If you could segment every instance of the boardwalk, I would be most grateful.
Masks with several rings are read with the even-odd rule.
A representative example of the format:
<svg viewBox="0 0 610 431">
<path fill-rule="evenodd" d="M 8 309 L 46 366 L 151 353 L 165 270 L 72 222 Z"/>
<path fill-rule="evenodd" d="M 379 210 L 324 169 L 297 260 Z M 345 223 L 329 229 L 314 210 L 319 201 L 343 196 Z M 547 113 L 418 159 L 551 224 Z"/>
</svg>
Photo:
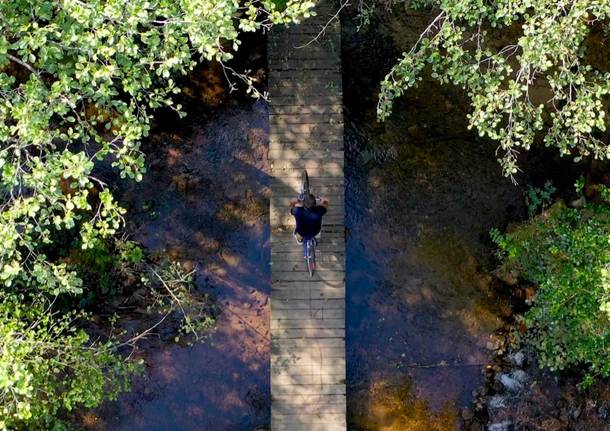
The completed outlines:
<svg viewBox="0 0 610 431">
<path fill-rule="evenodd" d="M 269 37 L 270 148 L 269 157 L 272 168 L 271 233 L 271 318 L 272 352 L 271 359 L 272 431 L 342 431 L 346 430 L 345 369 L 345 293 L 344 272 L 345 264 L 342 88 L 340 66 L 340 25 L 336 21 L 328 27 L 323 37 L 306 47 L 296 48 L 312 40 L 329 18 L 331 7 L 321 3 L 317 16 L 289 29 L 275 29 Z M 293 221 L 287 210 L 289 200 L 297 195 L 301 173 L 305 167 L 309 172 L 312 192 L 319 196 L 328 196 L 330 203 L 318 249 L 318 270 L 313 278 L 309 278 L 300 246 L 292 238 Z"/>
</svg>

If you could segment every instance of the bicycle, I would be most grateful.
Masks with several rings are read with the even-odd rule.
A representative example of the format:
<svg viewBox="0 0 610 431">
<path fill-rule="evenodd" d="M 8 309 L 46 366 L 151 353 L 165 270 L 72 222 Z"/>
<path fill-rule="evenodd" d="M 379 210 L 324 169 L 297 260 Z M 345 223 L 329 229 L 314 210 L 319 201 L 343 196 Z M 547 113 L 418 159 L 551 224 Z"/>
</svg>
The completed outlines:
<svg viewBox="0 0 610 431">
<path fill-rule="evenodd" d="M 304 257 L 306 261 L 308 270 L 310 277 L 312 277 L 316 269 L 316 249 L 317 241 L 315 237 L 303 237 L 303 241 Z M 308 174 L 305 169 L 302 174 L 301 185 L 300 192 L 298 198 L 302 203 L 306 196 L 311 195 L 310 191 Z"/>
</svg>

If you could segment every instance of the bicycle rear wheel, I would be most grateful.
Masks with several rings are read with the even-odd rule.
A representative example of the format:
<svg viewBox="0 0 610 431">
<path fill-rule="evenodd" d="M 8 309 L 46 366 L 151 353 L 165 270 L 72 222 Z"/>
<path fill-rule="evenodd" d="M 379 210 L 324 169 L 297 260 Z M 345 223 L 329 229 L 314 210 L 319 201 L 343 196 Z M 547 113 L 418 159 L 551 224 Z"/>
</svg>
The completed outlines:
<svg viewBox="0 0 610 431">
<path fill-rule="evenodd" d="M 316 268 L 315 244 L 315 239 L 308 239 L 306 246 L 306 257 L 308 270 L 310 277 L 313 277 L 314 272 Z"/>
</svg>

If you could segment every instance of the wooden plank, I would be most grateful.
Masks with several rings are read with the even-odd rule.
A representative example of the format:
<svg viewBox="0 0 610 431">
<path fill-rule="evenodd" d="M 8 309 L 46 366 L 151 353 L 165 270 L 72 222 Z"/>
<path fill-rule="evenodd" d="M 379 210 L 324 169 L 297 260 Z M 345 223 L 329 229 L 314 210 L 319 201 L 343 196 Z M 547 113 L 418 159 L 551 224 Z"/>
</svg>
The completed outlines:
<svg viewBox="0 0 610 431">
<path fill-rule="evenodd" d="M 287 309 L 298 309 L 321 310 L 343 309 L 342 304 L 345 297 L 345 293 L 343 289 L 296 289 L 292 288 L 286 289 L 277 289 L 271 288 L 273 297 L 272 302 L 276 306 L 271 308 L 275 310 L 284 308 Z M 332 304 L 326 302 L 332 299 L 340 300 L 333 309 Z M 297 300 L 308 300 L 302 306 L 294 303 Z M 325 302 L 315 303 L 311 303 L 315 300 L 324 300 Z"/>
<path fill-rule="evenodd" d="M 277 115 L 273 113 L 270 116 L 270 124 L 276 124 L 280 125 L 286 123 L 295 123 L 299 124 L 304 123 L 323 123 L 329 120 L 333 120 L 337 123 L 343 123 L 343 117 L 341 113 L 324 114 L 310 113 L 306 114 L 300 113 L 290 114 L 286 113 Z"/>
<path fill-rule="evenodd" d="M 278 399 L 285 396 L 296 395 L 346 395 L 346 390 L 345 385 L 337 384 L 339 385 L 277 385 L 272 388 L 272 397 Z"/>
<path fill-rule="evenodd" d="M 319 186 L 314 189 L 312 187 L 311 191 L 315 196 L 320 197 L 324 196 L 333 202 L 341 201 L 345 200 L 345 196 L 343 192 L 344 186 L 341 186 L 332 184 L 327 186 Z M 291 186 L 282 184 L 278 184 L 276 189 L 272 190 L 273 196 L 285 198 L 295 198 L 299 193 L 299 185 Z"/>
<path fill-rule="evenodd" d="M 272 306 L 273 310 L 278 312 L 278 317 L 286 317 L 286 313 L 279 310 L 304 310 L 310 312 L 309 316 L 317 314 L 313 313 L 322 310 L 336 310 L 338 309 L 343 310 L 342 303 L 343 305 L 343 298 L 303 299 L 295 299 L 291 298 L 285 299 L 274 298 L 272 301 Z M 300 292 L 308 293 L 311 298 L 311 292 L 307 292 L 306 290 L 298 290 Z M 342 294 L 341 289 L 335 289 L 338 294 Z M 278 293 L 278 290 L 273 289 L 273 293 Z"/>
<path fill-rule="evenodd" d="M 344 151 L 344 145 L 341 137 L 335 137 L 331 139 L 317 139 L 305 136 L 299 136 L 291 140 L 284 140 L 276 138 L 272 139 L 269 139 L 269 146 L 270 150 L 284 150 L 288 149 L 293 150 L 307 150 L 318 151 L 322 150 L 337 151 Z"/>
<path fill-rule="evenodd" d="M 317 150 L 309 149 L 303 150 L 288 148 L 279 149 L 271 147 L 268 154 L 269 157 L 275 160 L 301 160 L 305 159 L 314 160 L 343 160 L 344 156 L 343 151 L 328 148 L 321 150 Z"/>
<path fill-rule="evenodd" d="M 269 112 L 270 110 L 271 115 L 279 115 L 286 114 L 293 115 L 301 113 L 304 114 L 325 114 L 342 113 L 343 107 L 337 104 L 330 105 L 318 104 L 310 104 L 306 106 L 292 106 L 294 105 L 282 106 L 270 105 Z"/>
<path fill-rule="evenodd" d="M 316 195 L 322 194 L 317 190 L 321 190 L 324 188 L 328 188 L 345 189 L 344 178 L 335 176 L 329 177 L 318 177 L 310 174 L 311 190 Z M 271 183 L 272 193 L 274 188 L 279 186 L 280 190 L 287 189 L 300 190 L 301 182 L 300 176 L 294 176 L 290 177 L 280 178 L 272 177 Z"/>
<path fill-rule="evenodd" d="M 286 96 L 279 96 L 275 97 L 272 95 L 269 96 L 270 103 L 276 106 L 308 106 L 309 104 L 318 105 L 330 105 L 339 106 L 341 102 L 341 99 L 339 95 L 331 94 L 333 95 L 322 95 L 310 98 L 308 97 L 298 95 Z M 296 77 L 296 79 L 306 79 L 306 75 L 302 77 Z M 291 79 L 295 79 L 293 76 Z"/>
<path fill-rule="evenodd" d="M 340 35 L 330 32 L 328 32 L 325 37 L 314 40 L 315 35 L 309 34 L 288 34 L 278 37 L 271 37 L 269 40 L 269 54 L 278 51 L 297 51 L 309 49 L 326 49 L 329 53 L 329 55 L 333 54 L 339 57 L 341 44 Z M 307 46 L 303 45 L 310 44 Z"/>
<path fill-rule="evenodd" d="M 282 264 L 295 264 L 304 261 L 304 257 L 302 248 L 297 248 L 296 250 L 284 251 L 275 251 L 271 256 L 271 266 Z M 331 264 L 344 261 L 344 253 L 328 253 L 317 248 L 317 261 L 320 265 Z M 280 271 L 284 270 L 280 266 Z"/>
<path fill-rule="evenodd" d="M 344 176 L 342 84 L 340 69 L 340 22 L 332 21 L 323 36 L 312 42 L 337 9 L 325 0 L 316 9 L 319 15 L 289 28 L 272 30 L 268 38 L 269 90 L 269 153 L 271 181 L 270 217 L 272 229 L 271 238 L 271 396 L 272 431 L 346 431 L 345 372 L 345 273 Z M 330 197 L 331 204 L 323 221 L 323 231 L 316 249 L 318 266 L 313 278 L 309 275 L 301 248 L 291 236 L 295 221 L 288 211 L 288 203 L 298 194 L 303 169 L 307 169 L 313 193 Z"/>
<path fill-rule="evenodd" d="M 292 232 L 281 232 L 277 231 L 270 240 L 271 244 L 296 244 L 294 237 Z M 334 241 L 338 242 L 339 240 L 343 241 L 345 238 L 345 231 L 341 230 L 324 230 L 319 235 L 320 239 L 324 239 L 324 241 Z"/>
<path fill-rule="evenodd" d="M 328 166 L 314 167 L 308 167 L 308 173 L 310 180 L 311 187 L 314 188 L 318 183 L 325 184 L 343 184 L 344 180 L 343 166 L 338 166 L 334 165 L 330 170 Z M 299 167 L 284 167 L 282 168 L 279 167 L 270 169 L 277 172 L 270 172 L 278 179 L 284 180 L 287 179 L 296 178 L 300 180 L 302 176 L 303 168 Z"/>
<path fill-rule="evenodd" d="M 337 338 L 342 337 L 346 334 L 344 329 L 330 329 L 308 328 L 299 328 L 297 329 L 277 329 L 271 334 L 275 338 L 309 338 L 313 339 L 324 338 Z"/>
<path fill-rule="evenodd" d="M 295 91 L 288 95 L 284 95 L 280 96 L 283 100 L 292 99 L 293 104 L 281 107 L 286 109 L 281 113 L 271 112 L 269 121 L 271 126 L 277 126 L 281 128 L 286 128 L 290 125 L 298 125 L 303 124 L 318 125 L 328 129 L 331 124 L 343 125 L 343 120 L 341 112 L 337 109 L 333 112 L 307 113 L 303 113 L 299 116 L 297 113 L 287 110 L 292 106 L 299 105 L 301 100 L 318 98 L 315 94 L 310 94 L 299 91 Z M 328 105 L 315 105 L 320 106 L 328 107 Z M 342 134 L 342 128 L 338 129 Z M 278 110 L 281 110 L 278 105 Z"/>
<path fill-rule="evenodd" d="M 312 367 L 306 369 L 307 372 L 303 374 L 296 374 L 292 373 L 289 367 L 284 367 L 271 375 L 271 379 L 272 387 L 274 384 L 285 385 L 291 384 L 298 385 L 335 385 L 345 383 L 345 375 L 342 370 L 339 370 L 335 373 L 321 373 L 319 367 L 316 368 Z M 272 413 L 273 411 L 273 404 L 272 406 Z"/>
</svg>

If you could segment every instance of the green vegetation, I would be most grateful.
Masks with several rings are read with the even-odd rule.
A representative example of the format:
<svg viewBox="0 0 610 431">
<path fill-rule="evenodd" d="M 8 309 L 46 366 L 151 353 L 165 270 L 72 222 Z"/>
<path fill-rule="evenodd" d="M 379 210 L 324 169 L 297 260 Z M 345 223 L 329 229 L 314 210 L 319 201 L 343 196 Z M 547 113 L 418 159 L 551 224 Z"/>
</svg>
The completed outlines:
<svg viewBox="0 0 610 431">
<path fill-rule="evenodd" d="M 537 294 L 532 307 L 525 315 L 525 323 L 528 330 L 523 336 L 524 340 L 535 347 L 541 364 L 553 370 L 562 370 L 575 366 L 585 366 L 587 371 L 584 382 L 589 385 L 595 377 L 610 375 L 610 223 L 610 189 L 600 187 L 601 203 L 586 203 L 583 208 L 568 208 L 560 201 L 526 223 L 503 235 L 496 230 L 492 231 L 493 240 L 499 245 L 503 262 L 501 270 L 509 274 L 518 275 L 522 280 L 537 285 Z"/>
<path fill-rule="evenodd" d="M 442 84 L 451 84 L 464 89 L 471 102 L 469 127 L 499 143 L 498 153 L 504 175 L 511 177 L 518 172 L 518 154 L 536 144 L 544 144 L 577 161 L 585 157 L 605 160 L 610 158 L 610 145 L 607 137 L 610 78 L 607 47 L 610 40 L 610 3 L 606 0 L 501 0 L 490 2 L 475 0 L 415 0 L 411 2 L 384 1 L 388 7 L 405 4 L 415 9 L 437 10 L 437 14 L 412 48 L 406 52 L 381 83 L 377 114 L 382 121 L 391 114 L 394 102 L 427 74 Z M 586 368 L 585 383 L 590 384 L 595 377 L 610 376 L 610 205 L 608 188 L 599 187 L 599 201 L 580 208 L 569 208 L 560 202 L 550 206 L 555 189 L 548 181 L 543 189 L 527 188 L 525 197 L 530 220 L 504 235 L 495 229 L 491 235 L 500 248 L 503 261 L 501 271 L 537 287 L 536 299 L 524 318 L 528 331 L 521 337 L 537 349 L 541 365 L 557 371 L 579 366 Z M 365 23 L 372 11 L 365 7 L 361 16 Z M 577 192 L 581 193 L 585 182 L 581 178 L 576 185 Z"/>
<path fill-rule="evenodd" d="M 57 412 L 81 406 L 92 407 L 126 387 L 127 377 L 137 366 L 123 363 L 115 348 L 117 341 L 97 342 L 77 327 L 88 316 L 79 310 L 120 288 L 112 276 L 142 263 L 142 250 L 132 244 L 122 248 L 111 239 L 122 228 L 124 212 L 104 182 L 96 176 L 96 165 L 104 159 L 124 177 L 139 180 L 145 171 L 140 142 L 149 132 L 152 110 L 165 106 L 184 114 L 172 97 L 180 91 L 174 77 L 184 75 L 200 61 L 217 61 L 252 91 L 250 77 L 233 72 L 225 63 L 239 46 L 238 33 L 252 31 L 274 24 L 292 22 L 309 14 L 314 2 L 289 0 L 278 9 L 273 1 L 220 2 L 215 0 L 91 0 L 7 0 L 0 2 L 0 265 L 0 429 L 49 429 L 56 425 Z M 167 312 L 179 308 L 186 317 L 190 316 L 183 300 L 189 281 L 181 276 L 179 280 L 159 281 L 155 304 L 172 303 Z M 193 320 L 186 319 L 187 332 L 210 326 L 206 317 L 196 313 Z"/>
<path fill-rule="evenodd" d="M 610 25 L 610 3 L 606 0 L 501 0 L 490 2 L 475 0 L 414 1 L 415 6 L 433 4 L 441 10 L 412 49 L 406 53 L 382 82 L 377 114 L 383 119 L 390 114 L 394 100 L 416 84 L 426 70 L 441 83 L 451 83 L 465 89 L 471 101 L 472 111 L 469 116 L 470 127 L 477 129 L 479 134 L 499 142 L 503 172 L 510 177 L 518 171 L 517 156 L 520 151 L 529 149 L 538 140 L 578 160 L 585 155 L 604 160 L 610 158 L 610 147 L 603 137 L 607 127 L 606 111 L 610 85 L 610 76 L 606 47 Z"/>
<path fill-rule="evenodd" d="M 118 393 L 128 387 L 127 376 L 138 370 L 138 364 L 125 362 L 114 353 L 114 345 L 110 342 L 93 342 L 83 330 L 76 329 L 75 322 L 87 318 L 87 314 L 80 312 L 57 313 L 53 303 L 41 297 L 1 293 L 0 301 L 0 429 L 12 430 L 19 429 L 51 429 L 58 424 L 56 416 L 61 410 L 70 410 L 77 406 L 95 407 L 104 399 L 114 399 Z"/>
<path fill-rule="evenodd" d="M 553 202 L 552 197 L 556 190 L 551 181 L 547 181 L 542 189 L 534 187 L 528 187 L 525 196 L 525 202 L 528 210 L 528 214 L 530 218 L 536 214 L 541 210 L 546 208 Z"/>
</svg>

